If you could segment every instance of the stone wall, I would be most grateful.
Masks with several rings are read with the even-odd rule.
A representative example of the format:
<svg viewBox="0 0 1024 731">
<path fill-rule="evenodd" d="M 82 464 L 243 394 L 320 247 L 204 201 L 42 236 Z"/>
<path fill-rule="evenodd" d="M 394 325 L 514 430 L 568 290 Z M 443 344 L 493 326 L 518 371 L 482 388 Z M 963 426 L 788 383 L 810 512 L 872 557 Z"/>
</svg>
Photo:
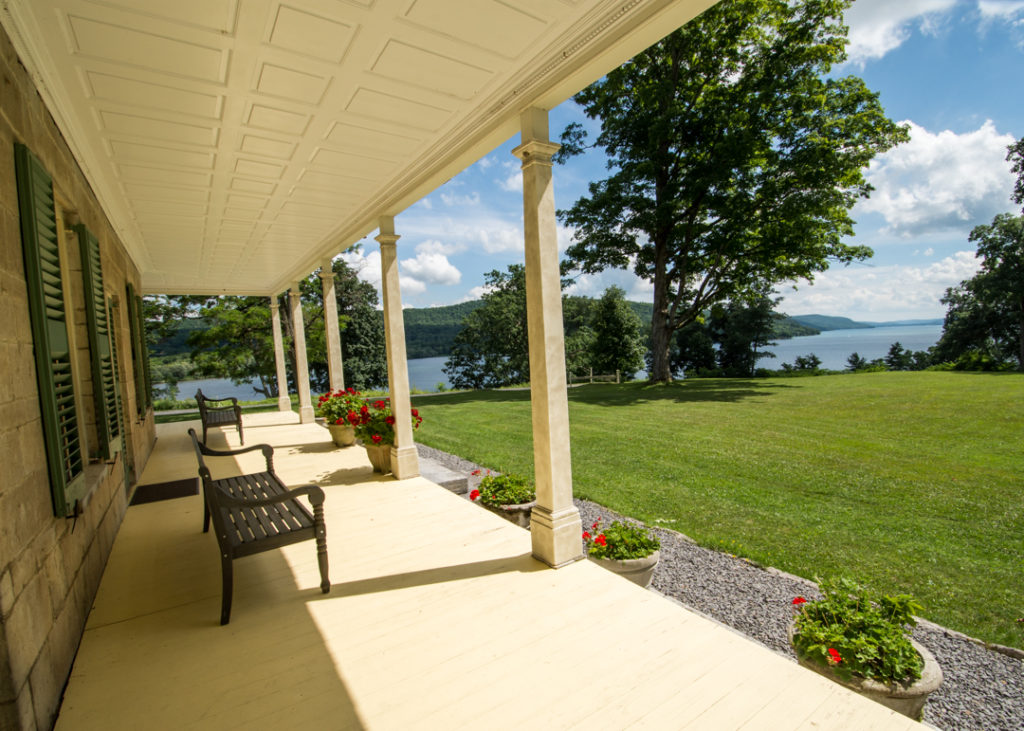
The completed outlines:
<svg viewBox="0 0 1024 731">
<path fill-rule="evenodd" d="M 127 506 L 124 459 L 138 476 L 156 440 L 152 412 L 137 417 L 125 289 L 129 281 L 139 290 L 139 273 L 114 231 L 5 33 L 0 29 L 0 321 L 0 607 L 0 729 L 51 729 L 104 566 Z M 127 450 L 110 463 L 96 459 L 97 445 L 81 267 L 76 237 L 62 236 L 61 253 L 75 359 L 75 381 L 84 451 L 90 460 L 85 476 L 92 495 L 82 515 L 75 521 L 53 516 L 38 398 L 33 345 L 26 295 L 14 162 L 14 142 L 26 144 L 53 176 L 58 205 L 66 227 L 81 221 L 99 238 L 106 292 L 119 298 L 112 325 L 116 335 Z"/>
</svg>

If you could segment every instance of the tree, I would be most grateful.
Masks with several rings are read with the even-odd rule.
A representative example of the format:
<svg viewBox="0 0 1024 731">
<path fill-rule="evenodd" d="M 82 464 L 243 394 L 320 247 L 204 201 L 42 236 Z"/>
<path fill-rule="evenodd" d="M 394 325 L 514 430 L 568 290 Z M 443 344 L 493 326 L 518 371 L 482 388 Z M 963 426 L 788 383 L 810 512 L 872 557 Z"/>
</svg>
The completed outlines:
<svg viewBox="0 0 1024 731">
<path fill-rule="evenodd" d="M 854 352 L 848 357 L 846 370 L 853 372 L 865 369 L 869 364 L 868 360 L 858 355 L 858 352 Z"/>
<path fill-rule="evenodd" d="M 762 348 L 773 344 L 771 340 L 775 319 L 773 308 L 777 301 L 762 294 L 747 300 L 732 300 L 723 305 L 716 305 L 712 310 L 709 326 L 713 338 L 719 345 L 717 356 L 718 363 L 725 375 L 735 377 L 749 377 L 754 375 L 758 358 L 774 355 Z"/>
<path fill-rule="evenodd" d="M 1011 163 L 1011 170 L 1018 176 L 1015 185 L 1014 190 L 1011 196 L 1011 200 L 1024 208 L 1024 137 L 1007 147 L 1008 148 L 1007 161 Z"/>
<path fill-rule="evenodd" d="M 169 298 L 159 316 L 198 319 L 206 325 L 191 332 L 187 339 L 193 361 L 205 376 L 229 378 L 236 383 L 255 381 L 252 388 L 268 397 L 278 396 L 278 392 L 271 326 L 270 303 L 268 297 L 210 296 L 182 296 Z M 373 286 L 360 280 L 342 259 L 333 262 L 341 332 L 345 384 L 360 389 L 379 387 L 387 384 L 385 349 L 381 313 L 376 310 L 377 294 Z M 324 392 L 329 385 L 327 368 L 321 280 L 318 275 L 312 275 L 300 283 L 303 302 L 303 321 L 306 333 L 311 389 Z M 295 392 L 294 350 L 290 345 L 293 329 L 286 295 L 279 299 L 285 341 L 285 355 L 291 366 L 288 376 L 290 389 Z"/>
<path fill-rule="evenodd" d="M 618 371 L 627 379 L 631 379 L 634 374 L 644 366 L 644 354 L 646 350 L 643 325 L 639 317 L 625 300 L 625 292 L 617 286 L 609 286 L 594 308 L 591 327 L 594 333 L 591 355 L 592 368 L 599 373 L 612 373 Z"/>
<path fill-rule="evenodd" d="M 444 366 L 444 371 L 455 388 L 495 388 L 529 381 L 529 360 L 526 305 L 525 267 L 521 265 L 510 265 L 505 273 L 495 269 L 485 275 L 485 287 L 488 291 L 482 297 L 483 305 L 465 317 L 462 330 L 456 335 L 451 353 Z"/>
<path fill-rule="evenodd" d="M 968 239 L 977 243 L 977 254 L 982 260 L 981 269 L 975 276 L 946 291 L 941 303 L 948 306 L 941 337 L 935 348 L 936 360 L 956 361 L 967 354 L 970 362 L 991 364 L 1015 363 L 1018 369 L 1024 370 L 1024 217 L 1000 213 L 991 224 L 976 226 Z"/>
<path fill-rule="evenodd" d="M 671 350 L 670 360 L 673 373 L 698 374 L 702 371 L 708 371 L 716 368 L 716 354 L 714 343 L 704 318 L 700 318 L 680 328 L 675 332 L 675 347 Z"/>
<path fill-rule="evenodd" d="M 910 350 L 905 350 L 901 344 L 897 341 L 891 345 L 884 360 L 888 369 L 892 371 L 897 371 L 910 370 L 913 362 L 913 354 Z"/>
<path fill-rule="evenodd" d="M 601 130 L 595 144 L 607 153 L 611 176 L 589 186 L 589 195 L 559 215 L 576 233 L 566 255 L 584 273 L 627 267 L 654 285 L 651 380 L 667 381 L 671 379 L 669 353 L 671 334 L 697 318 L 712 305 L 826 269 L 830 259 L 848 262 L 870 256 L 870 248 L 843 244 L 842 238 L 853 233 L 849 209 L 871 190 L 862 173 L 874 156 L 909 137 L 906 129 L 886 118 L 876 95 L 857 77 L 828 78 L 831 67 L 845 59 L 846 28 L 840 19 L 850 0 L 725 0 L 575 96 L 589 118 L 600 120 Z M 584 150 L 586 134 L 577 123 L 564 130 L 559 161 Z"/>
</svg>

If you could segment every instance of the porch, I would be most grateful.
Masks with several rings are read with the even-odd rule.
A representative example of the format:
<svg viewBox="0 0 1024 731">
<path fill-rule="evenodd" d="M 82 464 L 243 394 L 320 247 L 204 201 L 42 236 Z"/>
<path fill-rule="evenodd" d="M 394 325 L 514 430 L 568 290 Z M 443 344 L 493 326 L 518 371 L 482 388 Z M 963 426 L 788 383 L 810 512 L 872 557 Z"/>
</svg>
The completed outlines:
<svg viewBox="0 0 1024 731">
<path fill-rule="evenodd" d="M 918 725 L 841 688 L 725 628 L 584 561 L 554 571 L 531 557 L 530 534 L 421 477 L 401 481 L 373 474 L 361 448 L 334 449 L 325 430 L 287 411 L 245 416 L 247 441 L 274 444 L 277 471 L 289 485 L 315 482 L 325 488 L 332 591 L 321 595 L 313 544 L 308 542 L 236 561 L 234 607 L 230 625 L 219 627 L 220 579 L 215 537 L 201 533 L 201 496 L 131 506 L 117 536 L 70 677 L 56 729 L 294 727 L 339 728 L 841 728 L 912 728 Z M 158 441 L 141 483 L 157 483 L 196 474 L 186 422 L 157 426 Z M 262 458 L 258 454 L 223 460 L 222 469 L 254 469 Z M 213 430 L 211 446 L 237 445 L 237 434 Z"/>
</svg>

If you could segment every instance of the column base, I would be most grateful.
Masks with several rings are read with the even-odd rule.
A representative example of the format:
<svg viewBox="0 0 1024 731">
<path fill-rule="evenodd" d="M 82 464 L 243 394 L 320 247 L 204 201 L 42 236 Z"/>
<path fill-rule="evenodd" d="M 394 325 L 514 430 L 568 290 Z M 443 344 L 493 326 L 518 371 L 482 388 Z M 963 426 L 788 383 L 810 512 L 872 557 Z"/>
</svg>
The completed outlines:
<svg viewBox="0 0 1024 731">
<path fill-rule="evenodd" d="M 304 424 L 307 423 L 315 423 L 315 413 L 312 406 L 305 406 L 300 408 L 299 413 L 300 423 Z"/>
<path fill-rule="evenodd" d="M 286 396 L 280 396 L 278 399 L 278 407 L 279 411 L 291 411 L 292 407 L 290 398 Z"/>
<path fill-rule="evenodd" d="M 418 460 L 418 452 L 415 446 L 404 447 L 398 448 L 393 446 L 391 450 L 391 470 L 394 477 L 399 480 L 412 478 L 420 475 Z"/>
<path fill-rule="evenodd" d="M 532 554 L 534 558 L 545 563 L 553 568 L 558 568 L 575 562 L 584 558 L 581 539 L 582 525 L 579 513 L 575 506 L 555 513 L 538 505 L 532 509 L 531 524 L 531 532 Z"/>
</svg>

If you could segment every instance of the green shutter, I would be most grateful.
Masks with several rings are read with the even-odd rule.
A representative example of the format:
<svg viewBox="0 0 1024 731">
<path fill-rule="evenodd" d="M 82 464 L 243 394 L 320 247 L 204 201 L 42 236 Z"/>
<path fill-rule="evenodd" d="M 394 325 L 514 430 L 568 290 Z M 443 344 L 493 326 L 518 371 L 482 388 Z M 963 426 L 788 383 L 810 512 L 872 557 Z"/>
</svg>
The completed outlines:
<svg viewBox="0 0 1024 731">
<path fill-rule="evenodd" d="M 23 145 L 15 144 L 15 159 L 25 271 L 48 467 L 55 514 L 59 516 L 73 515 L 84 488 L 84 466 L 79 435 L 60 265 L 59 236 L 51 177 L 36 157 Z"/>
<path fill-rule="evenodd" d="M 152 407 L 152 386 L 148 346 L 146 335 L 145 320 L 143 301 L 141 296 L 136 296 L 136 308 L 138 319 L 138 329 L 141 345 L 143 372 L 145 403 L 147 407 Z"/>
<path fill-rule="evenodd" d="M 103 459 L 112 459 L 120 447 L 120 429 L 113 357 L 99 243 L 95 236 L 79 223 L 75 228 L 79 241 L 85 290 L 86 313 L 90 345 L 93 387 L 96 412 L 96 427 Z"/>
<path fill-rule="evenodd" d="M 128 311 L 134 367 L 137 412 L 139 416 L 144 416 L 147 406 L 151 405 L 150 380 L 148 369 L 148 354 L 145 339 L 143 322 L 141 297 L 137 296 L 130 281 L 127 286 Z"/>
</svg>

